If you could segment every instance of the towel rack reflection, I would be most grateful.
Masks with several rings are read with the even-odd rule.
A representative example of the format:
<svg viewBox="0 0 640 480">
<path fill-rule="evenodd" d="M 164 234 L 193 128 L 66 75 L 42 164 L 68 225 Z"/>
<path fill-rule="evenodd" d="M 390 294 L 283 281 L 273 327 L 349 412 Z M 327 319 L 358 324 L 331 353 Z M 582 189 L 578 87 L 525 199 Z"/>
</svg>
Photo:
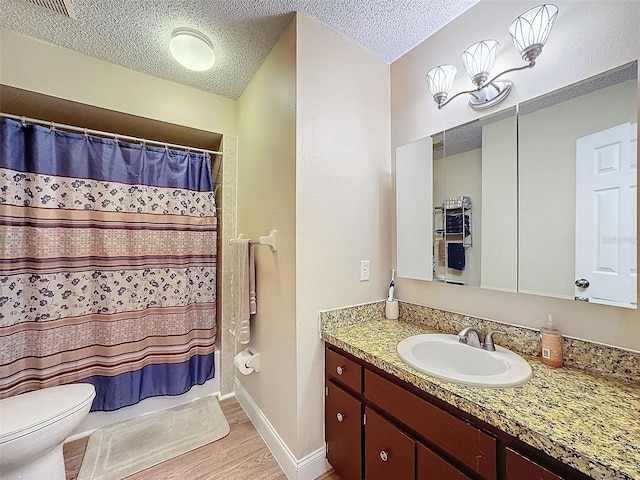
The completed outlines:
<svg viewBox="0 0 640 480">
<path fill-rule="evenodd" d="M 271 246 L 270 247 L 272 252 L 275 252 L 277 249 L 277 231 L 272 229 L 268 235 L 264 236 L 260 236 L 258 240 L 249 240 L 249 244 L 267 245 Z M 229 242 L 231 245 L 236 239 L 230 239 Z M 240 234 L 238 239 L 242 239 L 244 235 Z"/>
</svg>

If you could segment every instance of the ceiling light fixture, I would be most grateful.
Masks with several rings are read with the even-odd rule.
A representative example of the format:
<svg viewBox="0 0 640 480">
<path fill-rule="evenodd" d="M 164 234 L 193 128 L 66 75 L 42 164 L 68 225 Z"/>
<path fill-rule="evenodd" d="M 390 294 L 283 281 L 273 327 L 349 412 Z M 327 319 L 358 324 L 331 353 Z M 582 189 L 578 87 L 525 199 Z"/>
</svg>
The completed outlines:
<svg viewBox="0 0 640 480">
<path fill-rule="evenodd" d="M 169 45 L 170 51 L 177 62 L 186 68 L 196 71 L 205 71 L 211 69 L 215 62 L 215 56 L 212 43 L 207 36 L 196 30 L 185 27 L 174 29 Z"/>
<path fill-rule="evenodd" d="M 476 89 L 463 91 L 449 97 L 448 92 L 452 85 L 457 72 L 456 66 L 451 65 L 442 65 L 434 68 L 427 73 L 427 81 L 429 89 L 439 109 L 461 94 L 470 94 L 469 106 L 477 111 L 494 106 L 504 100 L 510 93 L 513 83 L 508 79 L 498 80 L 504 74 L 533 67 L 537 58 L 541 53 L 559 10 L 555 5 L 545 4 L 529 10 L 516 18 L 509 28 L 509 32 L 515 45 L 526 65 L 505 70 L 489 80 L 489 75 L 494 63 L 497 50 L 499 43 L 494 40 L 484 40 L 476 43 L 465 50 L 462 57 L 463 65 Z"/>
</svg>

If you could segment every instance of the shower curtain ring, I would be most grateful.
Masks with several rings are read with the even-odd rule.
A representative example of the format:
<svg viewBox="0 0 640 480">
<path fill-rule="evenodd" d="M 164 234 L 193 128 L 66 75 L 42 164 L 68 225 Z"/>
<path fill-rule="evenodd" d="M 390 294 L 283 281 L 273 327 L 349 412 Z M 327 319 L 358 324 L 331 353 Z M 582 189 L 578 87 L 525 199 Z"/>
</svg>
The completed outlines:
<svg viewBox="0 0 640 480">
<path fill-rule="evenodd" d="M 23 127 L 26 127 L 27 125 L 26 121 L 26 117 L 24 116 L 22 116 L 21 120 Z"/>
<path fill-rule="evenodd" d="M 54 131 L 56 130 L 55 125 L 55 124 L 52 120 L 50 123 L 50 130 Z"/>
</svg>

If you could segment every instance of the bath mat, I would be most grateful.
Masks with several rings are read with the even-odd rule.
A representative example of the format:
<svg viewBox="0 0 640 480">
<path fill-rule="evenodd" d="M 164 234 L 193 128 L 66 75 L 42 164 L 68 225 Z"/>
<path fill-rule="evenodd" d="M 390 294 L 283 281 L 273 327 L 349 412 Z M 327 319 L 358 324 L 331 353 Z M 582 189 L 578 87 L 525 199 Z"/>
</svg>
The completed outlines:
<svg viewBox="0 0 640 480">
<path fill-rule="evenodd" d="M 85 454 L 77 480 L 118 480 L 224 437 L 229 433 L 230 429 L 216 397 L 211 395 L 183 405 L 132 419 L 98 429 L 90 436 Z"/>
</svg>

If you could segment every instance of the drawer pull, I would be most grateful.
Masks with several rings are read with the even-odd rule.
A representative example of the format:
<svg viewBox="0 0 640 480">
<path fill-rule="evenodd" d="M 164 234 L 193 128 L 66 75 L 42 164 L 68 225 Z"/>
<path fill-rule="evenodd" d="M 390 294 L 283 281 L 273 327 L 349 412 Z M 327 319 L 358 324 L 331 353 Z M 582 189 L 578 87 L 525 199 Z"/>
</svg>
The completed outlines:
<svg viewBox="0 0 640 480">
<path fill-rule="evenodd" d="M 336 369 L 337 374 L 342 376 L 346 368 L 342 366 L 338 366 Z"/>
<path fill-rule="evenodd" d="M 340 413 L 342 412 L 338 412 L 336 416 L 338 422 L 344 422 L 342 421 L 346 418 L 346 414 Z"/>
<path fill-rule="evenodd" d="M 381 460 L 385 462 L 388 461 L 389 455 L 389 453 L 383 450 L 381 451 L 380 452 L 380 456 Z"/>
</svg>

